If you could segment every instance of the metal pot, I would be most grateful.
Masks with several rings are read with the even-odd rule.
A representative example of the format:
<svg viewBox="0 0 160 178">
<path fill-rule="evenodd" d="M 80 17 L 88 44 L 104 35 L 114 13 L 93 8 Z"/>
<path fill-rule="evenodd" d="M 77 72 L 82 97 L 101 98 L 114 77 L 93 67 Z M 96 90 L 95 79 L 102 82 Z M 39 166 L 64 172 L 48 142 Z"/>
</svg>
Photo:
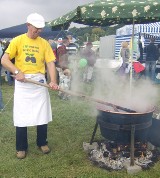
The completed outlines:
<svg viewBox="0 0 160 178">
<path fill-rule="evenodd" d="M 131 128 L 133 128 L 134 126 L 135 130 L 134 135 L 135 141 L 146 141 L 149 130 L 152 124 L 152 117 L 154 109 L 151 109 L 150 111 L 143 113 L 137 113 L 117 112 L 104 110 L 101 108 L 97 108 L 99 113 L 97 117 L 97 121 L 100 127 L 100 129 L 102 136 L 109 140 L 125 143 L 130 143 L 131 137 Z"/>
</svg>

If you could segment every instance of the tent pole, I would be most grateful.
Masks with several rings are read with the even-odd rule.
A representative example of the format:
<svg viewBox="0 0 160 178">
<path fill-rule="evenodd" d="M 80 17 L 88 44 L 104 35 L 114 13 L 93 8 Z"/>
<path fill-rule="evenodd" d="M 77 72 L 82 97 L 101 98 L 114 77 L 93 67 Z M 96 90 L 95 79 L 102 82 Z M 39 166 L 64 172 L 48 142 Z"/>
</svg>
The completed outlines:
<svg viewBox="0 0 160 178">
<path fill-rule="evenodd" d="M 130 76 L 130 96 L 132 96 L 132 87 L 133 73 L 133 67 L 132 69 L 133 63 L 133 52 L 134 38 L 134 23 L 135 25 L 134 21 L 134 17 L 133 20 L 132 31 L 131 44 L 131 52 L 130 50 L 131 56 L 131 63 Z"/>
</svg>

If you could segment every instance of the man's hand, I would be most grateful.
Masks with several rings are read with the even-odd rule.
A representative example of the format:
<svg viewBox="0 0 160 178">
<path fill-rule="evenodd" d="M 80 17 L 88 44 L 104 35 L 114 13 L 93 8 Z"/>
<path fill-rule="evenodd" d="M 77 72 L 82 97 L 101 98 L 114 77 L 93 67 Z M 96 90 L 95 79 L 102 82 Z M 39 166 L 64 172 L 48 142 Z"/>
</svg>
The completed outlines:
<svg viewBox="0 0 160 178">
<path fill-rule="evenodd" d="M 19 71 L 19 73 L 14 76 L 15 80 L 22 82 L 25 82 L 25 76 L 23 72 Z"/>
<path fill-rule="evenodd" d="M 60 88 L 57 84 L 51 81 L 49 84 L 50 88 L 53 90 L 59 90 Z"/>
</svg>

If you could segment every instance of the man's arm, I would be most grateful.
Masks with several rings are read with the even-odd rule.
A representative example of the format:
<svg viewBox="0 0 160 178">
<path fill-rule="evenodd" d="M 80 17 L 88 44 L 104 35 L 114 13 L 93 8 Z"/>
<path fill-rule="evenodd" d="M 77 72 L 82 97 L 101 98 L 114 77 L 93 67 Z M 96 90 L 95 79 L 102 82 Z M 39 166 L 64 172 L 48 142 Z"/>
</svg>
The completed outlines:
<svg viewBox="0 0 160 178">
<path fill-rule="evenodd" d="M 50 78 L 50 82 L 52 82 L 57 83 L 56 78 L 56 70 L 55 63 L 53 62 L 49 62 L 48 64 L 47 62 L 47 67 L 49 74 Z"/>
<path fill-rule="evenodd" d="M 25 77 L 23 73 L 17 68 L 16 67 L 11 61 L 8 53 L 6 53 L 2 56 L 1 63 L 3 66 L 5 68 L 13 74 L 15 75 L 15 78 L 16 80 L 24 82 L 25 81 Z M 15 74 L 15 71 L 19 71 L 19 73 L 17 74 Z"/>
<path fill-rule="evenodd" d="M 3 66 L 5 68 L 9 71 L 13 73 L 13 75 L 15 71 L 18 70 L 15 66 L 11 61 L 9 56 L 10 55 L 6 53 L 2 56 L 1 63 Z"/>
<path fill-rule="evenodd" d="M 57 84 L 56 77 L 57 79 L 56 74 L 56 70 L 55 63 L 53 62 L 49 62 L 48 64 L 47 62 L 47 67 L 49 74 L 50 78 L 50 82 L 49 85 L 51 88 L 51 89 L 55 90 L 59 90 L 59 86 Z"/>
</svg>

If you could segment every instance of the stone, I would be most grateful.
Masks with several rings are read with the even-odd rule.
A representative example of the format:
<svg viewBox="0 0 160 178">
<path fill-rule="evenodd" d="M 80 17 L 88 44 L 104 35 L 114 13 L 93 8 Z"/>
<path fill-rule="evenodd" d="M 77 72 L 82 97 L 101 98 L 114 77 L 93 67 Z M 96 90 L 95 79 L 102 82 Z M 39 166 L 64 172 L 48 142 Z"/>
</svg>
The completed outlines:
<svg viewBox="0 0 160 178">
<path fill-rule="evenodd" d="M 151 151 L 155 150 L 155 146 L 149 142 L 147 144 L 147 148 Z"/>
<path fill-rule="evenodd" d="M 94 149 L 96 149 L 96 151 L 99 147 L 98 143 L 97 142 L 93 142 L 92 144 L 84 142 L 83 141 L 83 145 L 84 151 L 88 152 Z"/>
<path fill-rule="evenodd" d="M 135 174 L 143 170 L 142 169 L 141 167 L 137 165 L 132 165 L 134 166 L 128 166 L 127 169 L 127 173 L 130 174 Z"/>
</svg>

